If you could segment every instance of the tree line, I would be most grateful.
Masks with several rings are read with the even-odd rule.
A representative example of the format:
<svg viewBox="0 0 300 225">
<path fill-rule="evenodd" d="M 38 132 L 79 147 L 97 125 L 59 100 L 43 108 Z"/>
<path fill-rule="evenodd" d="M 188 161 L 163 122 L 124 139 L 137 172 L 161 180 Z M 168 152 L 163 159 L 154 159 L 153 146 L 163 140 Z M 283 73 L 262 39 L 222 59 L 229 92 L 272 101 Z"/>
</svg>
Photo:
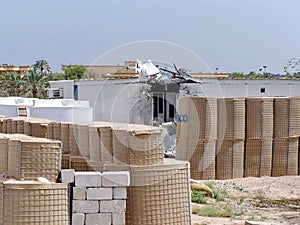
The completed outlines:
<svg viewBox="0 0 300 225">
<path fill-rule="evenodd" d="M 62 67 L 64 74 L 56 74 L 52 73 L 51 68 L 46 60 L 37 60 L 32 66 L 33 69 L 26 73 L 22 77 L 18 74 L 13 72 L 7 72 L 0 76 L 0 97 L 18 96 L 23 97 L 42 98 L 46 98 L 46 91 L 49 86 L 49 80 L 60 80 L 79 79 L 83 78 L 86 71 L 85 67 L 78 65 L 70 65 Z"/>
<path fill-rule="evenodd" d="M 283 68 L 285 74 L 274 74 L 267 72 L 266 71 L 267 66 L 263 66 L 264 70 L 262 73 L 263 69 L 259 69 L 259 72 L 251 71 L 247 74 L 242 73 L 238 72 L 234 72 L 229 75 L 229 78 L 234 79 L 285 79 L 296 80 L 300 80 L 300 59 L 292 58 L 287 61 L 287 62 L 283 67 Z"/>
<path fill-rule="evenodd" d="M 13 72 L 7 72 L 0 76 L 0 97 L 16 96 L 38 98 L 46 98 L 46 91 L 49 86 L 49 81 L 54 80 L 72 80 L 81 79 L 85 77 L 90 77 L 87 72 L 85 67 L 81 65 L 62 65 L 63 74 L 52 73 L 51 68 L 46 60 L 38 60 L 31 66 L 34 68 L 21 77 L 20 75 Z M 261 68 L 258 73 L 252 71 L 247 74 L 236 72 L 230 74 L 228 79 L 295 79 L 300 80 L 300 59 L 292 58 L 287 61 L 283 68 L 285 73 L 284 75 L 280 74 L 273 74 L 266 72 L 266 66 L 264 66 L 264 73 Z"/>
</svg>

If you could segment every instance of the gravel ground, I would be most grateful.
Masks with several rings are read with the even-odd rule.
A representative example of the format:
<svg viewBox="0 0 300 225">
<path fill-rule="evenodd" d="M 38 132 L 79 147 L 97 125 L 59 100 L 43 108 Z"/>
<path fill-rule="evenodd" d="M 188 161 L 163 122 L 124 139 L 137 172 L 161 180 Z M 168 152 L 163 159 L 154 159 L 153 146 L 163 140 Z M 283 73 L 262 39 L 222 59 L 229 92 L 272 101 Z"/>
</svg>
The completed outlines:
<svg viewBox="0 0 300 225">
<path fill-rule="evenodd" d="M 267 224 L 300 225 L 300 176 L 286 176 L 284 177 L 272 177 L 252 178 L 254 177 L 228 180 L 222 180 L 214 181 L 216 189 L 227 193 L 227 197 L 222 201 L 215 201 L 215 199 L 209 199 L 206 204 L 200 204 L 192 203 L 193 207 L 204 207 L 208 205 L 224 208 L 227 204 L 231 206 L 236 214 L 231 218 L 221 218 L 205 217 L 192 214 L 192 225 L 207 225 L 212 224 L 216 225 L 220 224 L 229 225 L 241 225 L 245 224 L 245 221 L 254 221 L 258 224 Z M 204 183 L 206 181 L 200 181 Z"/>
</svg>

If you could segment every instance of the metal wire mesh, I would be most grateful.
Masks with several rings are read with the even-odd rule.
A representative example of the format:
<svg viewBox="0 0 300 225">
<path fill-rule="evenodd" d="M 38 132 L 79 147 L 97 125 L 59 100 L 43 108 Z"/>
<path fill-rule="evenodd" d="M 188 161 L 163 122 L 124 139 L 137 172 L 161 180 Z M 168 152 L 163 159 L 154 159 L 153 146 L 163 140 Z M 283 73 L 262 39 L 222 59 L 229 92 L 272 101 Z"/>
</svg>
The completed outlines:
<svg viewBox="0 0 300 225">
<path fill-rule="evenodd" d="M 218 152 L 216 158 L 216 179 L 228 179 L 241 178 L 243 177 L 244 169 L 244 141 L 242 140 L 229 140 L 223 141 L 219 140 L 218 142 L 217 140 L 217 146 Z"/>
<path fill-rule="evenodd" d="M 197 141 L 196 145 L 194 150 L 194 144 L 191 142 L 188 143 L 188 148 L 190 151 L 187 156 L 190 162 L 190 168 L 191 178 L 198 180 L 206 180 L 215 179 L 215 158 L 216 140 L 212 140 L 208 141 Z"/>
<path fill-rule="evenodd" d="M 3 133 L 7 133 L 10 134 L 12 133 L 11 124 L 11 119 L 9 118 L 4 118 L 3 121 Z"/>
<path fill-rule="evenodd" d="M 47 136 L 47 123 L 31 122 L 30 121 L 31 131 L 31 136 L 43 138 L 46 138 Z"/>
<path fill-rule="evenodd" d="M 57 140 L 61 140 L 61 123 L 55 122 L 53 124 L 53 139 Z"/>
<path fill-rule="evenodd" d="M 266 176 L 271 176 L 272 162 L 272 139 L 268 140 L 246 140 L 245 157 L 245 171 L 244 176 L 247 177 L 251 176 L 255 177 Z"/>
<path fill-rule="evenodd" d="M 54 123 L 56 122 L 52 122 L 48 124 L 47 129 L 47 138 L 50 139 L 54 139 Z"/>
<path fill-rule="evenodd" d="M 300 137 L 300 97 L 291 97 L 290 100 L 290 108 L 289 131 L 289 137 Z"/>
<path fill-rule="evenodd" d="M 226 98 L 224 99 L 218 99 L 218 134 L 218 139 L 225 140 L 237 140 L 235 139 L 243 140 L 245 137 L 245 99 L 243 98 Z"/>
<path fill-rule="evenodd" d="M 69 214 L 68 210 L 69 206 L 68 195 L 68 188 L 67 184 L 43 184 L 38 182 L 26 181 L 9 181 L 1 183 L 0 187 L 1 189 L 0 196 L 1 206 L 0 219 L 3 223 L 1 224 L 28 225 L 34 224 L 53 225 L 65 225 L 69 224 Z"/>
<path fill-rule="evenodd" d="M 0 174 L 3 173 L 7 173 L 8 171 L 8 145 L 9 135 L 0 133 L 0 138 Z"/>
<path fill-rule="evenodd" d="M 61 138 L 60 140 L 62 141 L 63 147 L 62 145 L 63 149 L 63 153 L 65 154 L 69 154 L 70 152 L 70 144 L 69 137 L 70 139 L 69 132 L 69 124 L 67 123 L 61 123 Z"/>
<path fill-rule="evenodd" d="M 76 171 L 90 171 L 90 168 L 88 164 L 88 159 L 81 156 L 70 156 L 70 168 L 75 170 Z"/>
<path fill-rule="evenodd" d="M 126 225 L 151 225 L 156 224 L 167 225 L 171 224 L 178 225 L 187 225 L 191 224 L 189 173 L 188 163 L 183 162 L 179 163 L 174 162 L 168 165 L 167 164 L 154 166 L 130 166 L 131 184 L 128 190 L 126 218 Z"/>
<path fill-rule="evenodd" d="M 95 125 L 90 125 L 89 128 L 89 155 L 91 160 L 100 161 L 101 161 L 101 151 L 100 138 L 98 132 L 98 127 Z"/>
<path fill-rule="evenodd" d="M 113 128 L 113 149 L 114 163 L 123 163 L 133 165 L 145 165 L 160 164 L 163 160 L 161 138 L 161 130 L 157 128 L 146 126 L 141 126 L 135 125 L 131 127 L 123 127 Z"/>
<path fill-rule="evenodd" d="M 300 137 L 300 98 L 298 97 L 278 97 L 274 99 L 274 137 L 277 138 Z"/>
<path fill-rule="evenodd" d="M 61 168 L 64 169 L 69 169 L 70 167 L 70 155 L 68 154 L 63 154 L 62 157 Z"/>
<path fill-rule="evenodd" d="M 276 138 L 273 142 L 273 155 L 272 172 L 272 176 L 281 176 L 294 175 L 298 175 L 298 154 L 299 142 L 298 138 Z"/>
<path fill-rule="evenodd" d="M 79 148 L 78 145 L 78 135 L 76 127 L 76 124 L 69 124 L 69 142 L 70 154 L 74 156 L 79 156 L 80 154 Z"/>
<path fill-rule="evenodd" d="M 23 134 L 24 134 L 24 121 L 22 120 L 17 120 L 17 121 L 16 125 L 17 129 L 16 133 Z"/>
<path fill-rule="evenodd" d="M 24 140 L 9 140 L 9 161 L 8 159 L 9 166 L 9 175 L 22 180 L 33 180 L 39 177 L 44 177 L 51 181 L 56 181 L 58 175 L 61 168 L 61 142 L 57 141 L 51 141 L 46 139 L 42 139 L 34 138 L 36 139 Z"/>
<path fill-rule="evenodd" d="M 77 124 L 76 126 L 76 130 L 78 137 L 77 135 L 78 146 L 80 153 L 83 157 L 89 158 L 89 133 L 88 124 Z"/>
<path fill-rule="evenodd" d="M 256 139 L 272 139 L 273 137 L 273 98 L 269 97 L 266 97 L 262 98 L 247 98 L 246 101 L 246 138 L 247 140 Z"/>
<path fill-rule="evenodd" d="M 113 143 L 112 128 L 110 127 L 100 127 L 98 130 L 99 137 L 100 139 L 100 153 L 101 161 L 104 162 L 113 162 Z"/>
</svg>

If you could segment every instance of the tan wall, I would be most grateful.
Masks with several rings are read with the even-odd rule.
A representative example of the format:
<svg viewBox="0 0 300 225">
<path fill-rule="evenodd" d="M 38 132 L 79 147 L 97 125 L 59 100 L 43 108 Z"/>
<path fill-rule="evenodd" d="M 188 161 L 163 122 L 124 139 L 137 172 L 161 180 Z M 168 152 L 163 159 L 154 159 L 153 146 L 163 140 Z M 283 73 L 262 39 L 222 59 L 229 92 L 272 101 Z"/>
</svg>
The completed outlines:
<svg viewBox="0 0 300 225">
<path fill-rule="evenodd" d="M 4 74 L 6 72 L 12 72 L 17 73 L 21 76 L 25 75 L 24 74 L 32 69 L 32 66 L 21 66 L 1 65 L 0 68 L 0 75 Z"/>
<path fill-rule="evenodd" d="M 99 78 L 103 78 L 103 75 L 105 75 L 109 74 L 114 75 L 118 77 L 123 77 L 121 76 L 127 77 L 134 76 L 137 74 L 136 69 L 132 68 L 128 68 L 128 66 L 131 66 L 130 62 L 129 65 L 118 66 L 111 66 L 107 65 L 101 66 L 84 66 L 87 70 L 89 75 L 92 77 Z M 127 63 L 126 61 L 125 63 Z M 134 66 L 133 64 L 132 66 Z"/>
</svg>

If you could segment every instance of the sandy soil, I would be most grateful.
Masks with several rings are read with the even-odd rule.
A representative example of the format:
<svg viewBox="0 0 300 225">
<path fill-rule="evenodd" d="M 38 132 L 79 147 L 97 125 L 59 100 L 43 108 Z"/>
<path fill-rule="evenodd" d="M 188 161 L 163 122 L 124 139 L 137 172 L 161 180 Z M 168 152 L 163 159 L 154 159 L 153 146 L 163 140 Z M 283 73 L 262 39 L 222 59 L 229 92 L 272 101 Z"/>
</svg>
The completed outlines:
<svg viewBox="0 0 300 225">
<path fill-rule="evenodd" d="M 192 225 L 207 225 L 211 224 L 218 225 L 244 225 L 246 221 L 254 221 L 254 224 L 262 224 L 275 225 L 279 224 L 300 225 L 300 176 L 286 176 L 284 177 L 279 177 L 245 178 L 228 180 L 214 181 L 216 189 L 224 191 L 228 194 L 223 201 L 217 201 L 214 199 L 209 199 L 206 204 L 200 204 L 192 203 L 192 207 L 205 207 L 205 205 L 211 205 L 215 207 L 225 207 L 225 205 L 230 205 L 234 209 L 235 215 L 231 218 L 221 218 L 205 217 L 192 214 Z M 200 181 L 204 183 L 206 181 Z"/>
</svg>

